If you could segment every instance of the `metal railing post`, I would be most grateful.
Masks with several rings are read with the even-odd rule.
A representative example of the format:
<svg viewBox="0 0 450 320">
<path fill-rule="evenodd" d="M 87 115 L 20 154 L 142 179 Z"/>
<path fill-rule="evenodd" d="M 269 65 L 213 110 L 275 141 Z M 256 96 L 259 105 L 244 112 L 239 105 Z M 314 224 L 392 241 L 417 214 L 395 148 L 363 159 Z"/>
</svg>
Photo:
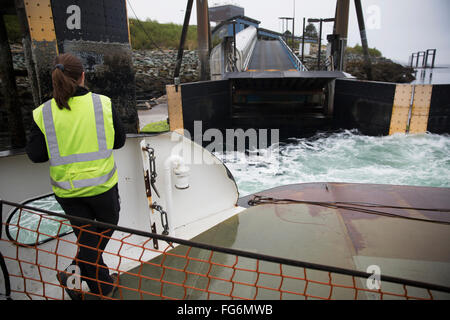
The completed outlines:
<svg viewBox="0 0 450 320">
<path fill-rule="evenodd" d="M 305 27 L 306 19 L 304 16 L 303 21 L 303 26 L 302 43 L 302 63 L 304 63 L 304 54 L 305 38 Z"/>
</svg>

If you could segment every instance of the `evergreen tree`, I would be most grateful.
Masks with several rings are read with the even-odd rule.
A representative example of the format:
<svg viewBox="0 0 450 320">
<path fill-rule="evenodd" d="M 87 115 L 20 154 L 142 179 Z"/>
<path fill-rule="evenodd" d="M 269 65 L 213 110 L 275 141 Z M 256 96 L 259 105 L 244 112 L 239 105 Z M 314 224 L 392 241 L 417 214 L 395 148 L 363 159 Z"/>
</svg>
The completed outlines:
<svg viewBox="0 0 450 320">
<path fill-rule="evenodd" d="M 316 28 L 314 24 L 310 23 L 306 26 L 305 31 L 304 35 L 306 37 L 304 38 L 317 39 L 318 37 L 318 33 Z"/>
</svg>

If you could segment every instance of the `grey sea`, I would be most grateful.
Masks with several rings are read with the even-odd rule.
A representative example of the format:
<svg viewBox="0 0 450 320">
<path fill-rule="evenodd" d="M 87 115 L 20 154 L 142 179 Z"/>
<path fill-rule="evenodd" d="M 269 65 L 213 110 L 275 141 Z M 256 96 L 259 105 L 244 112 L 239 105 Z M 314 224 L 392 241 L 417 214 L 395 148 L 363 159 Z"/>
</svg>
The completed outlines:
<svg viewBox="0 0 450 320">
<path fill-rule="evenodd" d="M 450 135 L 420 134 L 411 135 L 397 134 L 391 136 L 375 137 L 362 135 L 356 130 L 347 130 L 335 133 L 321 133 L 311 138 L 299 139 L 291 139 L 286 143 L 271 146 L 270 150 L 256 150 L 252 153 L 235 152 L 216 154 L 224 161 L 236 180 L 241 197 L 270 188 L 288 184 L 318 182 L 336 182 L 381 184 L 444 187 L 450 187 Z"/>
</svg>

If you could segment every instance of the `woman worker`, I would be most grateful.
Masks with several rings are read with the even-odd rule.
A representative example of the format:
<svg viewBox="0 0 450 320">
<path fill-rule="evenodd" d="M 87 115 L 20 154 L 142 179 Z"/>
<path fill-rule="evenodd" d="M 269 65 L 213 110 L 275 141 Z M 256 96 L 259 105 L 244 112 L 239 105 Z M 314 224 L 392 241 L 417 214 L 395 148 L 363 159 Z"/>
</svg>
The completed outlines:
<svg viewBox="0 0 450 320">
<path fill-rule="evenodd" d="M 121 148 L 125 142 L 125 132 L 120 120 L 108 97 L 90 92 L 84 87 L 85 74 L 81 61 L 69 53 L 56 56 L 54 68 L 52 72 L 53 98 L 41 105 L 33 111 L 33 125 L 26 149 L 29 158 L 35 163 L 50 161 L 50 180 L 56 199 L 67 215 L 117 225 L 119 219 L 120 203 L 118 188 L 118 176 L 112 150 Z M 77 238 L 78 252 L 71 266 L 80 272 L 81 279 L 85 280 L 91 292 L 103 296 L 111 297 L 117 284 L 117 274 L 110 275 L 109 270 L 103 261 L 102 254 L 113 231 L 82 223 L 74 219 L 69 219 Z M 58 280 L 72 299 L 81 299 L 81 292 L 73 289 L 81 289 L 68 286 L 68 278 L 72 274 L 64 271 L 57 274 Z"/>
</svg>

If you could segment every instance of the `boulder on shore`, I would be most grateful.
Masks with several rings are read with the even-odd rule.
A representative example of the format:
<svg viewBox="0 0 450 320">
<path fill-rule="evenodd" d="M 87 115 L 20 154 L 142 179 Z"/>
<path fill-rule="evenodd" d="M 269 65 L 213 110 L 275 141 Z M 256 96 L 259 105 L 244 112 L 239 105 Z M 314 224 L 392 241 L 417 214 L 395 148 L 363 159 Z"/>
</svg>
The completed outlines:
<svg viewBox="0 0 450 320">
<path fill-rule="evenodd" d="M 409 83 L 415 80 L 414 69 L 394 62 L 392 60 L 382 57 L 371 57 L 372 69 L 372 81 L 376 81 L 396 83 Z M 351 53 L 346 53 L 345 58 L 345 71 L 360 80 L 368 80 L 367 73 L 365 69 L 365 63 L 363 54 Z M 317 57 L 313 56 L 309 56 L 304 59 L 305 66 L 312 71 L 317 70 Z M 321 70 L 326 70 L 327 66 L 327 62 L 325 58 L 327 52 L 323 51 L 321 65 Z"/>
<path fill-rule="evenodd" d="M 378 62 L 372 63 L 372 81 L 390 82 L 397 83 L 409 83 L 415 79 L 414 73 L 414 69 L 409 67 L 405 67 L 400 64 L 387 60 Z M 351 74 L 355 77 L 360 80 L 368 80 L 367 74 L 364 61 L 358 60 L 353 61 L 348 61 L 346 67 L 346 72 Z"/>
</svg>

